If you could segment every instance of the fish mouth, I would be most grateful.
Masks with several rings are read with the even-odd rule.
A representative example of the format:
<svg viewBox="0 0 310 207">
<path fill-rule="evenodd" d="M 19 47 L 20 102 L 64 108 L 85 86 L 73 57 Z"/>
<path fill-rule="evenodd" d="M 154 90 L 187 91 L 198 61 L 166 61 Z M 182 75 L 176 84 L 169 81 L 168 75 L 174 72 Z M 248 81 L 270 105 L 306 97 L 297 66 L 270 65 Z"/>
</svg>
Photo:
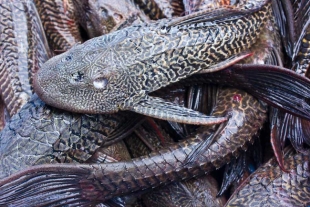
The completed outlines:
<svg viewBox="0 0 310 207">
<path fill-rule="evenodd" d="M 33 82 L 33 88 L 34 92 L 38 95 L 41 100 L 47 104 L 53 106 L 57 108 L 64 108 L 60 102 L 59 104 L 57 97 L 56 98 L 55 94 L 51 93 L 51 91 L 46 91 L 46 84 L 42 84 L 42 77 L 39 77 L 40 73 L 40 71 L 39 71 L 34 75 Z M 48 85 L 52 84 L 51 83 L 51 80 L 45 79 L 47 80 L 43 80 L 43 83 L 48 83 Z M 47 86 L 49 87 L 51 86 Z"/>
</svg>

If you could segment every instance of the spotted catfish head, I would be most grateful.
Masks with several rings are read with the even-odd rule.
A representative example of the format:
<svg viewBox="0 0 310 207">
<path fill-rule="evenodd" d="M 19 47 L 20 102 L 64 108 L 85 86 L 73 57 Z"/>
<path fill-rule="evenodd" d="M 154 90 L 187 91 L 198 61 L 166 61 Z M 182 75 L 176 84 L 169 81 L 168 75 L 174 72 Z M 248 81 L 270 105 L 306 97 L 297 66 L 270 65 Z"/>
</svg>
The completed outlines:
<svg viewBox="0 0 310 207">
<path fill-rule="evenodd" d="M 94 50 L 90 46 L 89 49 L 83 45 L 79 44 L 70 49 L 70 50 L 47 61 L 37 73 L 34 80 L 34 90 L 40 97 L 44 101 L 48 104 L 59 108 L 71 111 L 83 113 L 112 113 L 118 111 L 120 105 L 126 96 L 126 90 L 125 83 L 126 77 L 123 77 L 123 71 L 111 61 L 113 54 L 100 50 Z"/>
</svg>

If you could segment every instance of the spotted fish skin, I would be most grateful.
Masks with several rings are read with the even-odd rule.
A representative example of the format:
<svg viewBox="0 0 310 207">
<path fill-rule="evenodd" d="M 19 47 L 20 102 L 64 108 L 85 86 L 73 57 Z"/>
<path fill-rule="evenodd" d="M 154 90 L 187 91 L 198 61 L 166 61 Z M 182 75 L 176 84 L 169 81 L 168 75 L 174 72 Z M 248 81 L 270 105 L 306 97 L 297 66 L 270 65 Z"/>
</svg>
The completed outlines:
<svg viewBox="0 0 310 207">
<path fill-rule="evenodd" d="M 119 1 L 116 5 L 114 1 L 105 0 L 72 0 L 74 8 L 75 15 L 82 27 L 87 33 L 88 37 L 91 38 L 97 37 L 119 29 L 124 28 L 131 25 L 149 21 L 149 18 L 136 8 L 134 4 L 129 0 L 125 0 Z"/>
<path fill-rule="evenodd" d="M 65 51 L 69 49 L 78 42 L 82 42 L 83 40 L 80 33 L 79 28 L 71 0 L 34 0 L 35 3 L 48 39 L 50 45 L 54 50 Z M 63 7 L 66 6 L 66 9 Z"/>
<path fill-rule="evenodd" d="M 85 165 L 70 165 L 66 164 L 44 165 L 33 167 L 0 181 L 0 205 L 7 203 L 14 205 L 32 203 L 35 205 L 40 205 L 45 201 L 64 204 L 74 197 L 73 203 L 79 203 L 92 204 L 105 201 L 113 197 L 170 183 L 176 181 L 187 179 L 204 174 L 220 167 L 229 162 L 232 156 L 238 156 L 240 148 L 245 145 L 252 136 L 250 133 L 256 133 L 266 118 L 266 108 L 256 99 L 244 92 L 233 89 L 227 89 L 222 91 L 222 99 L 218 100 L 229 104 L 223 105 L 216 110 L 220 113 L 228 111 L 226 107 L 235 109 L 232 115 L 240 119 L 232 119 L 225 130 L 211 146 L 189 166 L 183 164 L 187 157 L 208 135 L 202 127 L 199 134 L 192 138 L 171 146 L 166 149 L 130 161 L 105 164 L 101 165 L 97 164 Z M 31 193 L 41 196 L 39 200 L 34 197 L 28 197 L 24 199 L 23 192 L 27 193 L 29 188 L 31 188 Z M 59 186 L 64 184 L 72 186 L 66 190 L 67 193 L 71 192 L 70 196 L 64 194 Z M 48 183 L 57 180 L 57 184 L 47 185 L 43 188 L 39 187 L 41 182 Z M 250 120 L 247 126 L 239 127 L 245 120 Z M 238 100 L 235 100 L 234 95 L 238 95 Z M 24 189 L 21 193 L 16 189 Z M 36 182 L 35 187 L 30 183 Z M 230 143 L 226 139 L 233 139 Z M 45 180 L 48 174 L 49 179 Z M 230 134 L 234 131 L 234 135 Z"/>
<path fill-rule="evenodd" d="M 0 49 L 0 95 L 3 103 L 9 115 L 12 116 L 26 103 L 33 92 L 31 86 L 34 74 L 43 63 L 52 56 L 48 46 L 42 25 L 34 4 L 31 0 L 23 0 L 19 1 L 15 0 L 3 0 L 0 5 L 0 32 L 1 36 Z"/>
<path fill-rule="evenodd" d="M 309 178 L 309 156 L 301 154 L 287 156 L 284 162 L 285 167 L 290 171 L 287 173 L 282 171 L 279 166 L 275 158 L 270 160 L 251 175 L 234 194 L 225 206 L 236 206 L 240 207 L 251 206 L 255 207 L 258 206 L 273 206 L 277 207 L 284 206 L 310 206 L 310 194 L 309 189 L 310 185 Z"/>
<path fill-rule="evenodd" d="M 77 45 L 70 50 L 49 60 L 38 72 L 34 86 L 39 96 L 47 103 L 56 107 L 72 111 L 86 113 L 112 113 L 121 110 L 134 110 L 134 106 L 147 97 L 147 94 L 160 88 L 196 73 L 202 69 L 206 69 L 234 56 L 247 49 L 255 42 L 263 23 L 269 15 L 269 3 L 259 2 L 260 5 L 251 10 L 237 10 L 225 9 L 227 16 L 219 18 L 217 13 L 215 19 L 207 15 L 207 11 L 171 20 L 164 20 L 147 25 L 137 25 L 89 40 L 83 44 Z"/>
<path fill-rule="evenodd" d="M 0 178 L 6 177 L 18 171 L 34 165 L 50 163 L 82 163 L 95 156 L 96 150 L 105 145 L 108 140 L 108 136 L 126 120 L 126 116 L 119 114 L 89 115 L 75 114 L 56 109 L 48 106 L 35 95 L 34 95 L 28 103 L 8 122 L 8 126 L 4 128 L 0 136 Z"/>
</svg>

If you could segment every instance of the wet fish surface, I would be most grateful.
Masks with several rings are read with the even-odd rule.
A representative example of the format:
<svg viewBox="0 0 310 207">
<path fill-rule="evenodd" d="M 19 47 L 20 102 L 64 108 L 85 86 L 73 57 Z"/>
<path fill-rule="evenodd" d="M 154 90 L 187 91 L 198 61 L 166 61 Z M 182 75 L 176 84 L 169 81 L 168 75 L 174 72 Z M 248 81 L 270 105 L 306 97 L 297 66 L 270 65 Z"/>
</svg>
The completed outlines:
<svg viewBox="0 0 310 207">
<path fill-rule="evenodd" d="M 132 26 L 88 41 L 81 45 L 77 45 L 67 52 L 51 59 L 38 71 L 34 85 L 39 96 L 47 103 L 66 110 L 85 113 L 111 113 L 121 110 L 129 110 L 158 118 L 188 123 L 198 124 L 219 123 L 227 120 L 222 117 L 208 117 L 198 112 L 173 105 L 155 97 L 148 96 L 149 93 L 167 85 L 178 81 L 200 71 L 209 72 L 222 68 L 226 64 L 231 64 L 247 56 L 242 53 L 254 43 L 266 18 L 270 15 L 269 4 L 260 0 L 253 9 L 253 4 L 240 6 L 241 9 L 231 9 L 226 8 L 213 11 L 207 11 L 171 20 L 161 20 L 153 24 Z M 250 5 L 251 9 L 245 10 Z"/>
<path fill-rule="evenodd" d="M 11 0 L 2 0 L 0 6 L 0 32 L 1 36 L 0 49 L 0 96 L 4 106 L 10 117 L 17 113 L 20 108 L 28 101 L 33 92 L 32 85 L 34 73 L 50 58 L 53 56 L 48 46 L 44 31 L 38 14 L 33 1 L 29 0 L 23 0 L 19 1 Z"/>
</svg>

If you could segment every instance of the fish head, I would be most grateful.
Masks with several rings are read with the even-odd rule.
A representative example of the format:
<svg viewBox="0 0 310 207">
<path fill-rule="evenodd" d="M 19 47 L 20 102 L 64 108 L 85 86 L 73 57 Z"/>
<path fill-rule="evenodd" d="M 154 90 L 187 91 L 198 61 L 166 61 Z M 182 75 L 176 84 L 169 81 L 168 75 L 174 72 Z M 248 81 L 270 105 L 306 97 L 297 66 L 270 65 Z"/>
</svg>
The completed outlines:
<svg viewBox="0 0 310 207">
<path fill-rule="evenodd" d="M 124 24 L 128 25 L 128 21 L 131 23 L 136 20 L 139 12 L 133 4 L 127 1 L 121 0 L 116 5 L 114 1 L 106 0 L 102 0 L 96 1 L 92 0 L 88 0 L 87 6 L 88 8 L 86 12 L 89 23 L 88 28 L 93 31 L 91 33 L 97 36 L 109 33 L 123 27 Z M 95 36 L 90 36 L 93 37 Z"/>
<path fill-rule="evenodd" d="M 108 51 L 106 54 L 101 50 L 94 50 L 90 46 L 87 50 L 87 46 L 79 44 L 73 47 L 66 52 L 56 56 L 50 59 L 39 69 L 34 78 L 34 90 L 44 102 L 52 106 L 69 111 L 81 113 L 113 113 L 118 111 L 121 104 L 126 96 L 126 90 L 128 90 L 126 86 L 126 78 L 123 71 L 117 68 L 117 65 L 111 63 Z"/>
</svg>

